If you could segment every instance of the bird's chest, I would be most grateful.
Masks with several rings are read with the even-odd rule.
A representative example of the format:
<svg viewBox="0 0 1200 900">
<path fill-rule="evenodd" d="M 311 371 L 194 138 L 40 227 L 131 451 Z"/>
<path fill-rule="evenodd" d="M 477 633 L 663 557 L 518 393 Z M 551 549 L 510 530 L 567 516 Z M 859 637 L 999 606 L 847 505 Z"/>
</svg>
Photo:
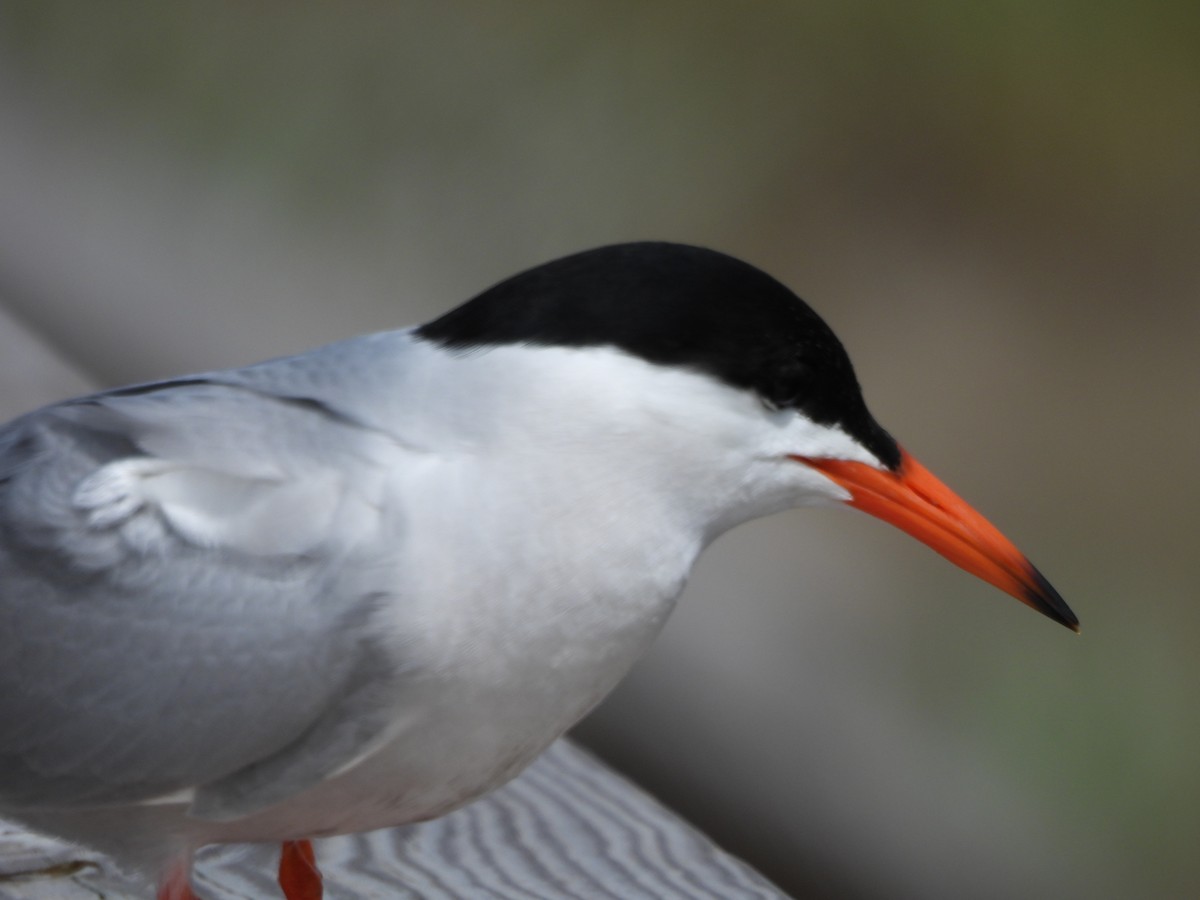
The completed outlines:
<svg viewBox="0 0 1200 900">
<path fill-rule="evenodd" d="M 701 547 L 669 528 L 654 534 L 603 534 L 597 543 L 595 529 L 578 529 L 566 518 L 556 527 L 523 533 L 486 526 L 456 530 L 452 540 L 413 541 L 414 562 L 403 570 L 420 576 L 405 579 L 405 602 L 393 609 L 387 630 L 393 635 L 396 657 L 409 667 L 397 699 L 397 730 L 368 769 L 378 766 L 393 773 L 397 792 L 392 802 L 421 817 L 441 813 L 508 780 L 604 697 L 622 678 L 660 630 Z"/>
<path fill-rule="evenodd" d="M 566 597 L 548 590 L 521 604 L 519 614 L 505 611 L 500 595 L 461 606 L 453 616 L 439 615 L 440 627 L 426 629 L 423 648 L 411 642 L 408 650 L 422 659 L 422 667 L 400 688 L 394 729 L 384 745 L 325 789 L 347 798 L 331 806 L 354 811 L 350 817 L 318 815 L 319 831 L 329 833 L 360 830 L 438 817 L 508 782 L 603 698 L 621 679 L 659 631 L 682 582 L 641 595 L 638 602 L 601 592 Z"/>
<path fill-rule="evenodd" d="M 424 503 L 407 537 L 396 577 L 405 601 L 397 608 L 393 632 L 403 641 L 419 643 L 420 668 L 427 677 L 473 688 L 498 700 L 505 695 L 576 703 L 585 694 L 608 689 L 658 632 L 702 547 L 703 535 L 672 510 L 654 504 L 634 486 L 615 478 L 589 481 L 584 477 L 547 472 L 535 479 L 523 471 L 462 479 L 464 483 L 489 487 L 469 493 L 445 488 L 435 502 Z"/>
<path fill-rule="evenodd" d="M 569 725 L 615 685 L 658 633 L 683 586 L 699 548 L 661 534 L 640 539 L 624 536 L 588 546 L 587 538 L 565 527 L 478 549 L 454 569 L 451 586 L 419 601 L 426 620 L 424 657 L 428 677 L 464 703 L 473 698 L 516 719 L 567 718 Z"/>
<path fill-rule="evenodd" d="M 397 672 L 387 741 L 329 788 L 355 794 L 356 828 L 365 821 L 393 823 L 440 814 L 507 781 L 603 698 L 622 678 L 660 630 L 702 546 L 703 535 L 651 500 L 627 475 L 589 482 L 604 473 L 598 466 L 579 474 L 526 464 L 517 471 L 458 471 L 452 464 L 433 461 L 396 491 L 396 503 L 382 505 L 387 546 L 370 554 L 372 583 L 391 599 L 381 605 L 370 633 L 387 644 Z"/>
</svg>

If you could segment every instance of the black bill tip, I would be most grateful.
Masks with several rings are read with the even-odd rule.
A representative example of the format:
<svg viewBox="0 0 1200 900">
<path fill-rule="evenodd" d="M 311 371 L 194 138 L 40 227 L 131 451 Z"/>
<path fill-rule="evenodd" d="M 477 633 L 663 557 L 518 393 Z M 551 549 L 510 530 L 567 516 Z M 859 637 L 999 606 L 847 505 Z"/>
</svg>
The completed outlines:
<svg viewBox="0 0 1200 900">
<path fill-rule="evenodd" d="M 1027 602 L 1035 609 L 1078 634 L 1081 630 L 1079 620 L 1058 592 L 1036 568 L 1030 565 L 1029 586 L 1026 593 Z"/>
</svg>

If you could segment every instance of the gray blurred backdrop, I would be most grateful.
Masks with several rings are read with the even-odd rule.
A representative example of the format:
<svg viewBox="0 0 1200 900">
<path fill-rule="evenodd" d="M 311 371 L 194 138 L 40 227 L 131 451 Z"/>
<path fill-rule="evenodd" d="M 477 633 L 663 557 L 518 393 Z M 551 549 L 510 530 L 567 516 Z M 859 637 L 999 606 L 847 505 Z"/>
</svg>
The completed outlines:
<svg viewBox="0 0 1200 900">
<path fill-rule="evenodd" d="M 874 412 L 910 450 L 990 517 L 1035 559 L 1083 618 L 1077 638 L 861 514 L 798 512 L 745 526 L 712 547 L 657 648 L 577 736 L 799 897 L 1190 897 L 1200 892 L 1200 713 L 1196 530 L 1200 433 L 1200 4 L 1167 2 L 659 3 L 104 3 L 6 0 L 0 7 L 0 406 L 5 415 L 94 386 L 255 361 L 361 332 L 417 323 L 525 266 L 603 242 L 656 237 L 705 244 L 745 257 L 786 281 L 822 313 L 848 345 Z"/>
</svg>

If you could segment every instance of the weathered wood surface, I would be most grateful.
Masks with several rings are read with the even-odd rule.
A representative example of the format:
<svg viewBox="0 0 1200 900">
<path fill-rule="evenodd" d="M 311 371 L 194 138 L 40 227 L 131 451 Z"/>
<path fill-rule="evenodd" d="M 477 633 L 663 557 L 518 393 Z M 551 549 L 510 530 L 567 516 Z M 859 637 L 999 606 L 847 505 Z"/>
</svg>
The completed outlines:
<svg viewBox="0 0 1200 900">
<path fill-rule="evenodd" d="M 595 900 L 735 900 L 739 898 L 785 898 L 778 889 L 635 787 L 572 744 L 560 741 L 515 782 L 481 801 L 440 820 L 414 826 L 316 841 L 319 862 L 325 874 L 327 900 L 418 900 L 529 900 L 533 898 Z M 0 822 L 0 900 L 88 900 L 136 897 L 104 857 L 28 834 Z M 205 900 L 280 897 L 273 880 L 278 846 L 257 845 L 210 848 L 199 858 L 194 885 Z"/>
</svg>

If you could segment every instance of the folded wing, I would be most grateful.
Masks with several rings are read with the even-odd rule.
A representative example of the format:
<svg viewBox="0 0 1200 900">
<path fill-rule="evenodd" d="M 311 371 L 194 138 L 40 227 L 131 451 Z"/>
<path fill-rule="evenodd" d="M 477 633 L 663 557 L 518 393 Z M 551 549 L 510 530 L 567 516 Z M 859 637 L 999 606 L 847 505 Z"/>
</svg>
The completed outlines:
<svg viewBox="0 0 1200 900">
<path fill-rule="evenodd" d="M 401 663 L 374 636 L 371 620 L 398 588 L 385 549 L 402 536 L 384 496 L 388 470 L 413 451 L 321 400 L 289 395 L 266 385 L 203 376 L 102 394 L 39 410 L 0 431 L 0 806 L 49 808 L 144 801 L 185 789 L 196 789 L 194 813 L 219 818 L 242 815 L 318 781 L 360 754 L 386 728 L 385 705 Z"/>
</svg>

